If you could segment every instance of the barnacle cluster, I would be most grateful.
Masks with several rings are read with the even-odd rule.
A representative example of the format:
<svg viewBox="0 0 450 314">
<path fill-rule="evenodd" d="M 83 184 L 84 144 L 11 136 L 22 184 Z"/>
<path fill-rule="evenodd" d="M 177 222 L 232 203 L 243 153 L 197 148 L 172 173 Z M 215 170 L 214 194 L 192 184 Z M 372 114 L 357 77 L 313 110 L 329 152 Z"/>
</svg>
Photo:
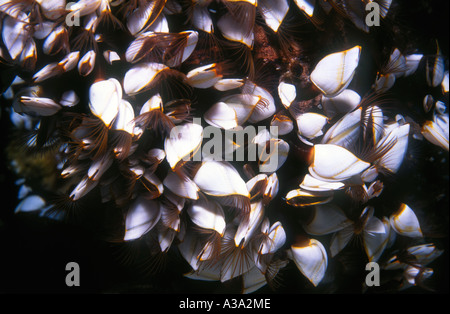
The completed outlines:
<svg viewBox="0 0 450 314">
<path fill-rule="evenodd" d="M 448 244 L 448 127 L 448 48 L 438 37 L 423 39 L 400 20 L 406 1 L 384 0 L 84 0 L 69 2 L 65 0 L 1 0 L 0 4 L 2 89 L 2 122 L 8 118 L 10 135 L 5 149 L 20 188 L 15 213 L 37 214 L 43 218 L 93 229 L 97 236 L 119 247 L 124 255 L 145 256 L 146 270 L 176 273 L 193 282 L 236 283 L 244 293 L 266 290 L 345 292 L 345 277 L 357 279 L 359 291 L 398 291 L 414 286 L 424 287 L 435 271 L 433 261 L 444 253 Z M 365 280 L 369 261 L 380 264 L 382 282 L 373 287 Z M 165 267 L 168 258 L 176 261 Z M 126 260 L 134 268 L 132 258 Z"/>
</svg>

